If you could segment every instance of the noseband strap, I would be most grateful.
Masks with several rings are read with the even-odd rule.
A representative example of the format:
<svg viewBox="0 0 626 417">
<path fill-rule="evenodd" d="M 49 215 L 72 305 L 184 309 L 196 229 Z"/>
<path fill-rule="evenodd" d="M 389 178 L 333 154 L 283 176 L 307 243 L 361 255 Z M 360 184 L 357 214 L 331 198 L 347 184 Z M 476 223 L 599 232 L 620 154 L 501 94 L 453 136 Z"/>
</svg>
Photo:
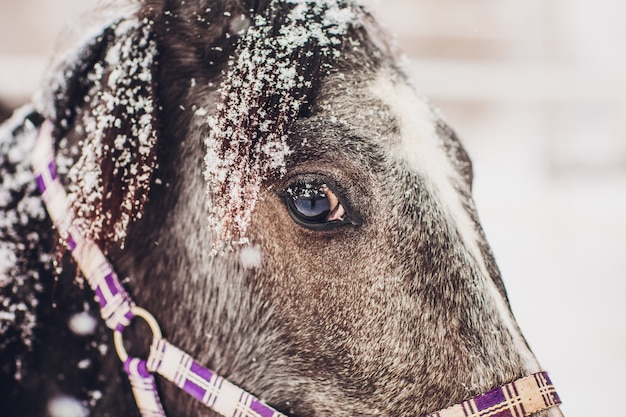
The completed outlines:
<svg viewBox="0 0 626 417">
<path fill-rule="evenodd" d="M 520 379 L 460 403 L 438 412 L 430 414 L 425 417 L 526 417 L 543 410 L 560 405 L 561 401 L 546 372 L 541 372 Z"/>
<path fill-rule="evenodd" d="M 115 346 L 129 378 L 135 399 L 142 417 L 166 417 L 156 387 L 154 374 L 158 374 L 173 383 L 209 408 L 226 417 L 286 417 L 244 390 L 226 380 L 213 371 L 205 367 L 162 337 L 158 323 L 151 314 L 134 303 L 117 276 L 111 264 L 96 244 L 87 237 L 76 221 L 67 196 L 58 176 L 54 161 L 52 124 L 46 121 L 40 128 L 32 159 L 33 170 L 47 210 L 60 238 L 70 250 L 78 266 L 87 280 L 100 306 L 100 313 L 106 324 L 114 333 Z M 526 417 L 533 413 L 553 407 L 561 403 L 557 394 L 546 373 L 539 373 L 518 380 L 426 417 Z M 135 318 L 141 318 L 147 322 L 154 335 L 148 359 L 130 358 L 124 349 L 123 332 Z"/>
</svg>

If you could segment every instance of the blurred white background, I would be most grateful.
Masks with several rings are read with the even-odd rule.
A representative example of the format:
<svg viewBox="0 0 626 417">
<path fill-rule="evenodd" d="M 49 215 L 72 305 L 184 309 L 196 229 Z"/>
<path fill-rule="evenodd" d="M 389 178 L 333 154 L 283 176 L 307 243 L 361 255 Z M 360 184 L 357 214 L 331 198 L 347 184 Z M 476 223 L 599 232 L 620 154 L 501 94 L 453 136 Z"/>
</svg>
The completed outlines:
<svg viewBox="0 0 626 417">
<path fill-rule="evenodd" d="M 626 20 L 626 2 L 618 0 L 368 0 L 410 59 L 408 65 L 418 88 L 439 107 L 462 138 L 475 164 L 475 197 L 486 232 L 503 273 L 514 311 L 526 336 L 545 369 L 550 372 L 564 402 L 565 417 L 626 416 L 619 402 L 626 390 L 626 312 L 624 275 L 626 271 Z M 13 105 L 26 101 L 40 81 L 54 47 L 57 33 L 94 5 L 96 0 L 0 0 L 0 99 Z"/>
</svg>

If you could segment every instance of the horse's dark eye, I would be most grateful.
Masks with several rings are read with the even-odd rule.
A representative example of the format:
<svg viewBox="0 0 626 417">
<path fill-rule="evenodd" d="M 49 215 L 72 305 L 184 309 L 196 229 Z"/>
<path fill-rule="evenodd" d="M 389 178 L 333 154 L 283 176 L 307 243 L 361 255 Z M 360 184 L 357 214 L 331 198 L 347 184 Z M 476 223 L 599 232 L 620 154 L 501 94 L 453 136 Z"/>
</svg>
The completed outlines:
<svg viewBox="0 0 626 417">
<path fill-rule="evenodd" d="M 297 223 L 305 227 L 312 228 L 318 228 L 335 223 L 343 223 L 346 212 L 339 199 L 329 187 L 324 184 L 297 183 L 288 187 L 286 191 L 287 206 L 292 217 Z"/>
</svg>

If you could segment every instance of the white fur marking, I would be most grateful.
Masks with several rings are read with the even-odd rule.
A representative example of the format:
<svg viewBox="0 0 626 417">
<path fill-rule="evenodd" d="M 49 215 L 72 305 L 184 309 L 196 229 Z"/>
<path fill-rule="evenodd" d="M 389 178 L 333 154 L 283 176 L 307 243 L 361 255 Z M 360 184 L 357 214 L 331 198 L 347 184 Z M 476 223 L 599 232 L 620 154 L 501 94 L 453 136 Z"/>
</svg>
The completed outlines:
<svg viewBox="0 0 626 417">
<path fill-rule="evenodd" d="M 453 184 L 462 184 L 463 180 L 448 156 L 442 140 L 436 132 L 436 115 L 425 99 L 420 96 L 411 85 L 404 83 L 400 80 L 395 81 L 389 70 L 382 70 L 371 87 L 371 92 L 389 107 L 398 120 L 400 129 L 400 143 L 394 143 L 392 152 L 407 162 L 411 168 L 423 175 L 432 188 L 432 192 L 446 212 L 459 233 L 466 247 L 485 278 L 488 290 L 502 319 L 513 339 L 514 344 L 522 359 L 524 366 L 529 373 L 541 371 L 534 356 L 527 347 L 505 302 L 490 276 L 479 246 L 479 236 L 475 225 L 465 208 L 461 197 Z"/>
</svg>

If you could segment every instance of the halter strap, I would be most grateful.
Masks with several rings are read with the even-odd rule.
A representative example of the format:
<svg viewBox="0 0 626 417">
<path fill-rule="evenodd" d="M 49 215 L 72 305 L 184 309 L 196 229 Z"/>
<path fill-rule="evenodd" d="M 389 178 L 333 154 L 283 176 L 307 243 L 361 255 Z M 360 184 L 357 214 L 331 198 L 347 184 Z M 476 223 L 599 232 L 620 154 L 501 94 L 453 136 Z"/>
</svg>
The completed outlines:
<svg viewBox="0 0 626 417">
<path fill-rule="evenodd" d="M 76 220 L 65 191 L 58 176 L 54 160 L 52 129 L 52 122 L 47 121 L 42 124 L 32 156 L 32 165 L 41 194 L 47 210 L 60 238 L 68 248 L 90 286 L 100 307 L 100 313 L 107 326 L 114 332 L 115 347 L 128 375 L 136 402 L 142 417 L 166 417 L 157 391 L 154 374 L 160 375 L 214 411 L 225 417 L 286 417 L 275 409 L 201 364 L 162 337 L 158 322 L 150 313 L 136 305 L 120 281 L 111 264 L 95 243 L 87 237 Z M 518 380 L 426 417 L 526 417 L 533 413 L 559 405 L 561 402 L 546 373 L 539 373 Z M 129 357 L 123 345 L 123 332 L 136 317 L 147 322 L 154 336 L 147 360 Z"/>
<path fill-rule="evenodd" d="M 546 372 L 541 372 L 520 379 L 460 403 L 438 412 L 430 414 L 425 417 L 526 417 L 538 412 L 560 405 L 561 401 L 555 389 Z"/>
<path fill-rule="evenodd" d="M 159 374 L 216 412 L 227 417 L 281 417 L 285 416 L 244 390 L 229 382 L 213 371 L 203 366 L 184 352 L 163 339 L 157 322 L 150 313 L 136 306 L 123 286 L 109 261 L 95 243 L 86 237 L 75 218 L 66 193 L 60 181 L 54 161 L 52 131 L 52 124 L 47 120 L 41 127 L 32 157 L 33 170 L 46 207 L 52 221 L 58 231 L 61 240 L 66 244 L 94 293 L 100 308 L 101 315 L 108 327 L 113 330 L 116 349 L 128 375 L 136 402 L 142 417 L 166 417 L 161 404 L 153 375 Z M 130 358 L 123 347 L 122 334 L 135 317 L 145 319 L 153 333 L 153 340 L 148 359 Z"/>
</svg>

